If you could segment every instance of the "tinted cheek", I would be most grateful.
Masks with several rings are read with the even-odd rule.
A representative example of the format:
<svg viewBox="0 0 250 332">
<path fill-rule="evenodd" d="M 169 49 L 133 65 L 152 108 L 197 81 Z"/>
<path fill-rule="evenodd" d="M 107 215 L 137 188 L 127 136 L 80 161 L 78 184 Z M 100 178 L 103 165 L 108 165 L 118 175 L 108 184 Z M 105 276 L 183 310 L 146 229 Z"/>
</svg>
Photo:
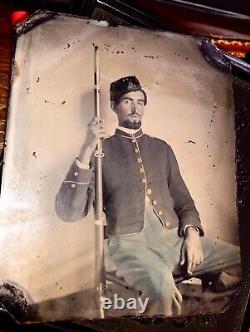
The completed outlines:
<svg viewBox="0 0 250 332">
<path fill-rule="evenodd" d="M 125 119 L 128 115 L 130 112 L 130 111 L 129 107 L 122 107 L 124 108 L 120 109 L 118 116 L 120 119 Z"/>
<path fill-rule="evenodd" d="M 122 111 L 123 117 L 125 117 L 129 114 L 131 113 L 131 107 L 129 105 L 125 105 L 127 106 L 124 106 Z"/>
</svg>

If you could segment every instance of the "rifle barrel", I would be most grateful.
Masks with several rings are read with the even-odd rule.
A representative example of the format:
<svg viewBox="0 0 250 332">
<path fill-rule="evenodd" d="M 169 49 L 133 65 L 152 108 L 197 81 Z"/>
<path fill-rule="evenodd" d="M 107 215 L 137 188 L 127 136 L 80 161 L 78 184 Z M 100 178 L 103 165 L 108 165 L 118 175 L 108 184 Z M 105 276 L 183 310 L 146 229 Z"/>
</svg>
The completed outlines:
<svg viewBox="0 0 250 332">
<path fill-rule="evenodd" d="M 95 198 L 96 202 L 95 207 L 95 245 L 96 249 L 95 256 L 96 279 L 97 299 L 97 306 L 98 304 L 100 318 L 104 318 L 104 311 L 101 306 L 101 298 L 104 294 L 105 286 L 104 259 L 104 231 L 103 208 L 103 198 L 102 175 L 102 157 L 103 159 L 102 140 L 99 138 L 95 152 L 95 165 L 96 163 L 95 172 Z M 100 106 L 100 79 L 99 56 L 99 51 L 98 46 L 95 46 L 95 59 L 94 82 L 95 110 L 95 116 L 99 118 L 101 117 Z"/>
</svg>

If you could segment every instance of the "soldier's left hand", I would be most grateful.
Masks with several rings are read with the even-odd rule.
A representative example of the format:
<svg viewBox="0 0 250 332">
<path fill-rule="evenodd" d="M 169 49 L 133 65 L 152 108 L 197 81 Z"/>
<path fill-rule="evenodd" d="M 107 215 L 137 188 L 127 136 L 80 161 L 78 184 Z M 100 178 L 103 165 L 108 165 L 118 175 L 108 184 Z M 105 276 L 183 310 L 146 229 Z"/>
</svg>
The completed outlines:
<svg viewBox="0 0 250 332">
<path fill-rule="evenodd" d="M 196 229 L 192 227 L 188 227 L 185 232 L 185 236 L 181 250 L 180 265 L 184 265 L 186 263 L 187 268 L 187 272 L 188 274 L 192 275 L 197 265 L 198 265 L 202 262 L 204 258 L 202 245 L 199 233 Z"/>
</svg>

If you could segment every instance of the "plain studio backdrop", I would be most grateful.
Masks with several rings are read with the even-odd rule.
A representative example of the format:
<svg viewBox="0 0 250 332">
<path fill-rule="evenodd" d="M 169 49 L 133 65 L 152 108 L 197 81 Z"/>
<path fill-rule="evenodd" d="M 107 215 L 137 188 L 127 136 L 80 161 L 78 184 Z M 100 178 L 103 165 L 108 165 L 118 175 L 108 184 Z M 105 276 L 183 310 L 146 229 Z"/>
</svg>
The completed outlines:
<svg viewBox="0 0 250 332">
<path fill-rule="evenodd" d="M 13 280 L 27 289 L 36 302 L 94 287 L 94 241 L 93 210 L 86 219 L 75 222 L 65 222 L 58 218 L 54 208 L 56 194 L 86 135 L 86 125 L 94 115 L 93 77 L 94 65 L 94 44 L 99 46 L 100 54 L 101 98 L 101 109 L 109 135 L 113 134 L 117 124 L 115 114 L 110 110 L 109 87 L 111 82 L 124 76 L 135 75 L 140 81 L 148 97 L 148 102 L 143 120 L 144 133 L 163 139 L 171 145 L 176 154 L 181 172 L 199 211 L 206 235 L 211 237 L 237 243 L 238 235 L 236 208 L 235 153 L 234 118 L 230 75 L 219 72 L 207 63 L 200 52 L 197 38 L 171 33 L 146 31 L 123 27 L 108 27 L 101 23 L 96 24 L 76 18 L 59 16 L 35 27 L 18 37 L 15 59 L 7 132 L 7 143 L 1 195 L 0 251 L 1 263 L 0 280 Z"/>
</svg>

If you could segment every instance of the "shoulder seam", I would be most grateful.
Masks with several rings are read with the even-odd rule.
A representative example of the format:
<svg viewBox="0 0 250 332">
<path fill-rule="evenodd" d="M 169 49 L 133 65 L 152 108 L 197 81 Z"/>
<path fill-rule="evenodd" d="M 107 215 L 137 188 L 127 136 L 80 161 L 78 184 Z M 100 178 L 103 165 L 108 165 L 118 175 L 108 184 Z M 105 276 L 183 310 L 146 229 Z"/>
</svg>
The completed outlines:
<svg viewBox="0 0 250 332">
<path fill-rule="evenodd" d="M 169 144 L 164 140 L 160 138 L 156 137 L 146 134 L 144 134 L 150 138 L 165 144 L 165 145 L 169 146 Z"/>
</svg>

